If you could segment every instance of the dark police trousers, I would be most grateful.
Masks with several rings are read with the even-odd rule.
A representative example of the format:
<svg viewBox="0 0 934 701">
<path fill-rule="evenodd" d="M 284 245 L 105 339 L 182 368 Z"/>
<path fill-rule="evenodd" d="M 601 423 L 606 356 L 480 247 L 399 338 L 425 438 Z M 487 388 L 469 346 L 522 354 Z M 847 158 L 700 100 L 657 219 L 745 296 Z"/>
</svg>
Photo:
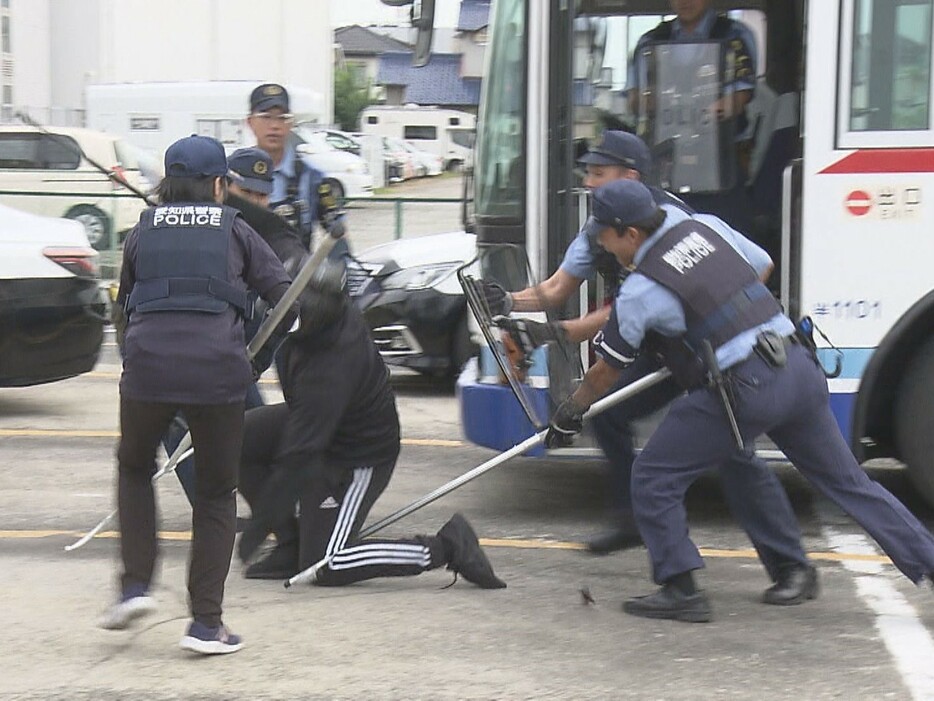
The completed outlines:
<svg viewBox="0 0 934 701">
<path fill-rule="evenodd" d="M 188 579 L 192 617 L 210 627 L 220 626 L 225 581 L 228 574 L 236 532 L 236 478 L 243 426 L 244 402 L 216 405 L 197 405 L 135 401 L 121 396 L 120 409 L 121 436 L 118 451 L 118 499 L 123 567 L 122 584 L 124 592 L 134 585 L 151 586 L 157 555 L 156 514 L 154 489 L 151 478 L 155 468 L 156 452 L 163 435 L 178 411 L 182 411 L 188 421 L 198 459 L 195 468 L 197 474 L 192 516 L 192 540 Z"/>
<path fill-rule="evenodd" d="M 278 543 L 297 547 L 299 566 L 304 569 L 328 557 L 331 564 L 319 570 L 315 583 L 324 586 L 339 586 L 378 577 L 416 575 L 445 564 L 443 549 L 438 538 L 420 536 L 410 539 L 359 539 L 358 535 L 372 506 L 388 485 L 398 456 L 398 451 L 373 464 L 312 474 L 306 481 L 299 498 L 301 514 L 297 524 L 294 518 L 275 530 Z M 287 422 L 288 406 L 283 403 L 255 408 L 247 412 L 240 470 L 240 492 L 251 506 L 257 503 L 271 474 L 271 468 L 277 454 L 287 448 L 281 445 L 283 429 Z"/>
<path fill-rule="evenodd" d="M 786 493 L 774 472 L 751 451 L 740 453 L 736 451 L 734 442 L 734 453 L 718 466 L 724 497 L 732 514 L 748 535 L 771 579 L 776 581 L 782 569 L 795 564 L 809 564 L 801 542 L 801 536 L 797 521 Z M 660 410 L 685 392 L 673 379 L 669 378 L 607 410 L 593 419 L 593 425 L 598 441 L 610 464 L 611 488 L 615 500 L 614 511 L 623 514 L 632 510 L 631 480 L 635 456 L 631 422 Z M 643 354 L 624 370 L 612 391 L 631 383 L 659 368 L 650 354 Z"/>
<path fill-rule="evenodd" d="M 725 373 L 733 387 L 737 423 L 747 445 L 766 433 L 813 486 L 844 510 L 877 541 L 896 566 L 915 583 L 934 571 L 934 538 L 910 511 L 889 492 L 867 476 L 848 447 L 831 413 L 826 378 L 808 351 L 800 345 L 790 345 L 786 367 L 776 369 L 754 354 Z M 674 402 L 665 418 L 633 465 L 632 498 L 638 527 L 649 551 L 656 582 L 660 584 L 678 574 L 703 567 L 703 561 L 689 536 L 683 496 L 688 488 L 702 473 L 728 460 L 737 448 L 718 395 L 707 388 L 696 390 Z M 755 508 L 767 511 L 777 506 L 757 496 Z"/>
</svg>

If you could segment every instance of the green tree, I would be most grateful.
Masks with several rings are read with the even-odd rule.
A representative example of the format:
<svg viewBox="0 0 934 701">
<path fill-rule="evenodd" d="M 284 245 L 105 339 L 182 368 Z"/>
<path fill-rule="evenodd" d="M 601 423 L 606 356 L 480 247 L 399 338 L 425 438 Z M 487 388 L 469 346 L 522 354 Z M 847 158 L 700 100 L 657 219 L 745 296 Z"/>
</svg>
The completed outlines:
<svg viewBox="0 0 934 701">
<path fill-rule="evenodd" d="M 371 98 L 369 80 L 362 81 L 357 70 L 351 67 L 343 67 L 335 70 L 334 77 L 334 110 L 335 120 L 342 130 L 349 131 L 356 131 L 359 114 L 366 107 L 374 102 Z"/>
</svg>

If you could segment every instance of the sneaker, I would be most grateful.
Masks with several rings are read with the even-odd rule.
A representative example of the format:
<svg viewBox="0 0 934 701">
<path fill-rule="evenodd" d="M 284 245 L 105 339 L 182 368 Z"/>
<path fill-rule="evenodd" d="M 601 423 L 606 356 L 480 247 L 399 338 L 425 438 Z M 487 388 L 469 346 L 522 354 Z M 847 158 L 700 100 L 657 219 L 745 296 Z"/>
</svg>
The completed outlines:
<svg viewBox="0 0 934 701">
<path fill-rule="evenodd" d="M 135 620 L 156 611 L 157 606 L 155 600 L 146 593 L 134 594 L 124 595 L 119 602 L 109 607 L 100 620 L 99 625 L 102 629 L 113 630 L 124 630 Z"/>
<path fill-rule="evenodd" d="M 506 583 L 496 577 L 489 561 L 479 544 L 476 534 L 468 522 L 461 514 L 457 513 L 439 530 L 438 537 L 442 540 L 448 559 L 447 569 L 461 575 L 468 581 L 484 589 L 506 588 Z"/>
<path fill-rule="evenodd" d="M 229 631 L 223 624 L 216 627 L 209 627 L 195 620 L 190 623 L 185 635 L 181 639 L 180 648 L 204 655 L 230 654 L 240 650 L 244 646 L 241 637 Z"/>
</svg>

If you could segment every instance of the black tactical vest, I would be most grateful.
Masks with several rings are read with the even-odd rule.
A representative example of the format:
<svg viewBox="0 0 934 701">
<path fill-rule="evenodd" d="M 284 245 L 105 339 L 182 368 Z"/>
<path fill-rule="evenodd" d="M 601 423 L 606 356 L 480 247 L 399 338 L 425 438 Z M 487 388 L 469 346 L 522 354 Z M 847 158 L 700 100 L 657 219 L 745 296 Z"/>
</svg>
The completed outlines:
<svg viewBox="0 0 934 701">
<path fill-rule="evenodd" d="M 708 340 L 715 349 L 744 331 L 762 324 L 781 312 L 781 307 L 746 260 L 714 230 L 695 220 L 686 220 L 667 231 L 648 251 L 636 270 L 663 285 L 679 297 L 684 307 L 687 329 L 684 340 L 696 351 L 703 340 Z"/>
<path fill-rule="evenodd" d="M 148 209 L 142 214 L 139 227 L 139 246 L 136 259 L 136 281 L 126 304 L 128 313 L 176 311 L 220 313 L 232 306 L 245 317 L 249 317 L 247 292 L 232 285 L 228 279 L 228 255 L 234 219 L 238 214 L 237 210 L 220 204 L 194 203 L 174 203 Z"/>
<path fill-rule="evenodd" d="M 270 202 L 269 207 L 272 211 L 286 221 L 288 225 L 297 231 L 306 249 L 310 249 L 313 224 L 309 225 L 303 224 L 303 216 L 310 206 L 309 202 L 301 196 L 300 187 L 301 180 L 306 168 L 305 164 L 301 156 L 296 153 L 294 161 L 294 176 L 287 178 L 284 198 L 275 202 Z"/>
</svg>

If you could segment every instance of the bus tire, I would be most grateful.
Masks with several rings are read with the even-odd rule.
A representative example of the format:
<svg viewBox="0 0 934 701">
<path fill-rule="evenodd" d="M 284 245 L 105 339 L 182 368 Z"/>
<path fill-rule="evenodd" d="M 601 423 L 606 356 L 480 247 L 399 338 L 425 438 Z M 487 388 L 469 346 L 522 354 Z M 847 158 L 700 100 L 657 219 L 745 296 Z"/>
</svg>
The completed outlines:
<svg viewBox="0 0 934 701">
<path fill-rule="evenodd" d="M 909 364 L 900 386 L 895 409 L 895 431 L 896 443 L 903 461 L 908 465 L 910 479 L 927 502 L 934 505 L 934 336 L 925 341 Z"/>
</svg>

